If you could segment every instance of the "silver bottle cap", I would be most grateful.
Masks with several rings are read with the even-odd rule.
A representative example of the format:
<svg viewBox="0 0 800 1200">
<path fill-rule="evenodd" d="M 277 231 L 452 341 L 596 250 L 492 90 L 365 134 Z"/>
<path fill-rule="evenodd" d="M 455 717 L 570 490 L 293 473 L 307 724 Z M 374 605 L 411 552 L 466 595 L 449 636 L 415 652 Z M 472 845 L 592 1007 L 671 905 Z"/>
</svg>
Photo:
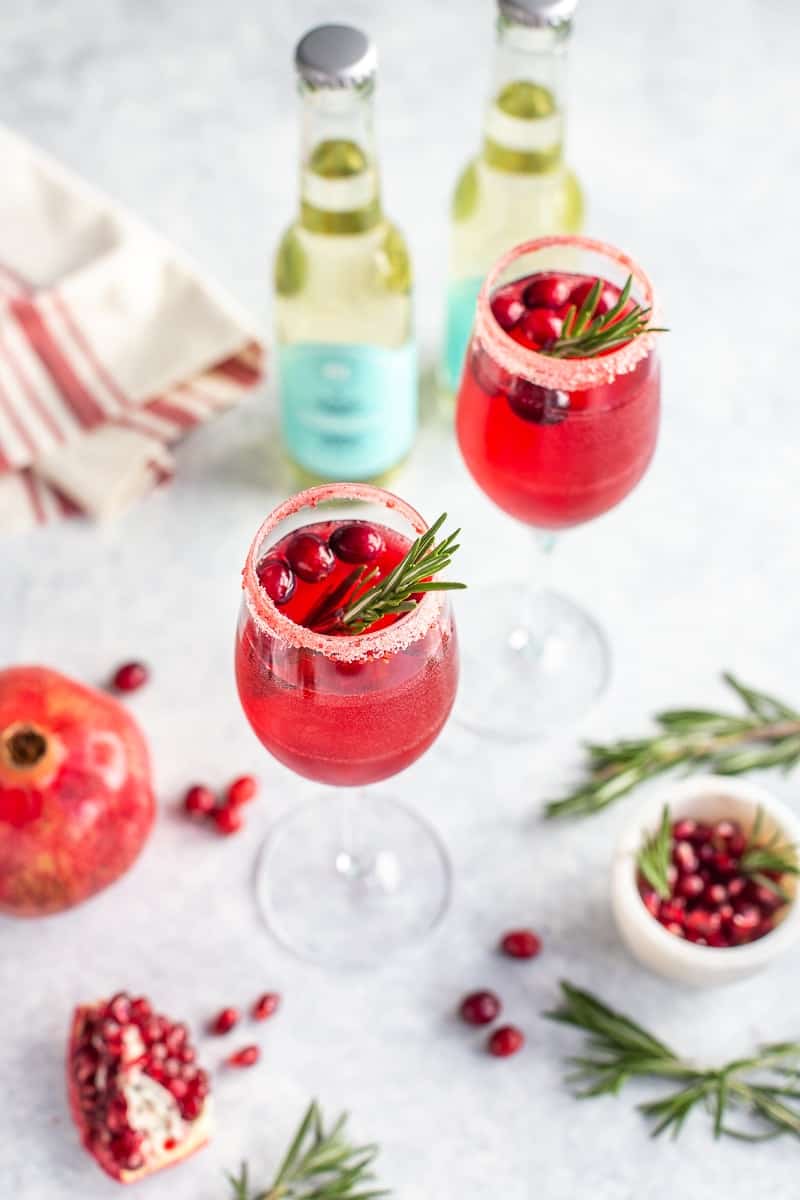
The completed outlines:
<svg viewBox="0 0 800 1200">
<path fill-rule="evenodd" d="M 358 86 L 372 79 L 377 71 L 377 53 L 374 44 L 363 32 L 351 26 L 332 24 L 315 27 L 302 37 L 295 50 L 295 66 L 301 78 L 312 87 L 342 88 Z"/>
<path fill-rule="evenodd" d="M 521 24 L 537 27 L 558 26 L 570 21 L 576 9 L 578 0 L 497 0 L 501 14 L 509 20 Z"/>
</svg>

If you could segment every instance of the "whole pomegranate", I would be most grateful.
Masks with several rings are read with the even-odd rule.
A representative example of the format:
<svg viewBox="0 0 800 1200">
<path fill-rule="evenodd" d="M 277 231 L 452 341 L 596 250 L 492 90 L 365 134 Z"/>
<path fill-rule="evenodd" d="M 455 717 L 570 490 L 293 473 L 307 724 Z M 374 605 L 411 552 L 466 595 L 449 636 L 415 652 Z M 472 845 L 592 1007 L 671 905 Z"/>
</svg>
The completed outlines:
<svg viewBox="0 0 800 1200">
<path fill-rule="evenodd" d="M 113 882 L 131 865 L 143 847 L 152 826 L 155 811 L 146 743 L 137 725 L 120 704 L 112 698 L 44 667 L 13 667 L 0 671 L 0 910 L 17 916 L 35 916 L 57 912 L 79 903 Z"/>
</svg>

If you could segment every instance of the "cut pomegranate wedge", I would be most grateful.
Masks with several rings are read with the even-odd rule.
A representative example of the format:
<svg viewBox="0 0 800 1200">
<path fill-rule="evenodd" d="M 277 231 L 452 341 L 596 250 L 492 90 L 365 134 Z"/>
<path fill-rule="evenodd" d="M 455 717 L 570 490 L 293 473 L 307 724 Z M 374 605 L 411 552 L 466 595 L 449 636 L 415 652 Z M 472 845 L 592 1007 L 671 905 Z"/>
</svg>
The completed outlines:
<svg viewBox="0 0 800 1200">
<path fill-rule="evenodd" d="M 128 1184 L 182 1160 L 207 1143 L 211 1131 L 209 1083 L 207 1074 L 196 1064 L 196 1054 L 185 1025 L 155 1013 L 147 1000 L 118 993 L 113 998 L 78 1007 L 74 1015 L 67 1056 L 67 1079 L 70 1108 L 85 1148 L 110 1176 Z"/>
</svg>

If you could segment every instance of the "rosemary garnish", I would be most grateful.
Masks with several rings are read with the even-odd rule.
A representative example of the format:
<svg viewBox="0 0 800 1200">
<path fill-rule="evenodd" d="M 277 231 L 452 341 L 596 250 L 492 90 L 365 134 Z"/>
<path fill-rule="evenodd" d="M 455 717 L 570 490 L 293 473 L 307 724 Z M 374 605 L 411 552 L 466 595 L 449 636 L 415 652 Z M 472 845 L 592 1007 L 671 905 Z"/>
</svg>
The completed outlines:
<svg viewBox="0 0 800 1200">
<path fill-rule="evenodd" d="M 227 1177 L 232 1187 L 234 1200 L 372 1200 L 390 1195 L 388 1190 L 374 1186 L 375 1178 L 371 1169 L 378 1153 L 376 1145 L 351 1146 L 345 1136 L 347 1116 L 342 1114 L 327 1132 L 318 1104 L 315 1100 L 309 1107 L 279 1169 L 267 1189 L 250 1190 L 248 1166 L 244 1162 L 237 1177 L 229 1173 Z"/>
<path fill-rule="evenodd" d="M 604 284 L 601 279 L 597 279 L 578 310 L 573 304 L 567 311 L 560 336 L 540 352 L 556 358 L 588 358 L 614 349 L 645 333 L 667 332 L 667 330 L 650 326 L 651 309 L 634 304 L 626 314 L 622 315 L 629 298 L 634 278 L 630 274 L 616 303 L 606 314 L 594 315 Z"/>
<path fill-rule="evenodd" d="M 415 540 L 402 560 L 382 579 L 366 587 L 378 575 L 375 567 L 361 578 L 360 584 L 365 587 L 337 616 L 338 625 L 351 633 L 361 633 L 383 617 L 413 611 L 418 602 L 418 595 L 426 592 L 461 589 L 465 587 L 463 583 L 438 580 L 432 577 L 447 568 L 459 547 L 456 542 L 460 529 L 454 532 L 435 545 L 435 537 L 448 516 L 444 512 L 426 532 Z"/>
<path fill-rule="evenodd" d="M 785 903 L 789 903 L 793 897 L 780 885 L 780 877 L 785 874 L 800 876 L 800 869 L 798 865 L 796 844 L 785 841 L 780 831 L 776 830 L 766 842 L 759 841 L 764 816 L 763 810 L 759 807 L 743 853 L 739 865 L 740 871 L 774 894 Z"/>
<path fill-rule="evenodd" d="M 638 1105 L 641 1112 L 654 1123 L 651 1135 L 656 1136 L 668 1130 L 676 1137 L 692 1109 L 700 1105 L 711 1115 L 714 1137 L 725 1135 L 747 1140 L 760 1140 L 788 1132 L 800 1137 L 800 1042 L 766 1044 L 750 1057 L 734 1060 L 719 1068 L 702 1068 L 680 1057 L 628 1017 L 609 1008 L 591 994 L 562 981 L 562 1003 L 545 1017 L 574 1026 L 588 1034 L 586 1054 L 567 1059 L 574 1069 L 566 1077 L 581 1098 L 617 1093 L 633 1077 L 670 1080 L 678 1086 L 660 1099 Z M 731 1112 L 746 1121 L 745 1128 L 731 1128 L 727 1123 Z"/>
<path fill-rule="evenodd" d="M 661 822 L 657 831 L 645 840 L 637 856 L 637 864 L 639 871 L 662 899 L 668 899 L 671 894 L 668 873 L 671 860 L 672 838 L 671 820 L 668 807 L 664 805 Z"/>
<path fill-rule="evenodd" d="M 587 744 L 588 778 L 570 794 L 546 805 L 547 816 L 587 815 L 601 810 L 649 779 L 677 767 L 703 766 L 720 774 L 735 775 L 758 769 L 780 767 L 787 772 L 800 761 L 800 713 L 769 694 L 747 687 L 727 672 L 723 677 L 744 704 L 746 712 L 740 716 L 711 710 L 689 709 L 664 711 L 654 718 L 660 732 L 652 737 L 601 744 Z"/>
</svg>

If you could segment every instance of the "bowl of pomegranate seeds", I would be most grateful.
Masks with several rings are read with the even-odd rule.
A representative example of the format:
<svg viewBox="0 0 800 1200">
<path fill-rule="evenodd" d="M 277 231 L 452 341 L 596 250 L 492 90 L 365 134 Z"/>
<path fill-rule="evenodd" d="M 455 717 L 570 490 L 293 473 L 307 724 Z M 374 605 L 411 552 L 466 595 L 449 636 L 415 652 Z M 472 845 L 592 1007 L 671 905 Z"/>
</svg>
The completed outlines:
<svg viewBox="0 0 800 1200">
<path fill-rule="evenodd" d="M 800 869 L 800 822 L 790 809 L 757 784 L 721 776 L 703 776 L 676 782 L 645 805 L 619 842 L 612 870 L 612 905 L 619 932 L 631 952 L 643 964 L 664 977 L 702 988 L 732 982 L 756 973 L 791 946 L 800 934 L 800 904 L 796 903 Z"/>
</svg>

